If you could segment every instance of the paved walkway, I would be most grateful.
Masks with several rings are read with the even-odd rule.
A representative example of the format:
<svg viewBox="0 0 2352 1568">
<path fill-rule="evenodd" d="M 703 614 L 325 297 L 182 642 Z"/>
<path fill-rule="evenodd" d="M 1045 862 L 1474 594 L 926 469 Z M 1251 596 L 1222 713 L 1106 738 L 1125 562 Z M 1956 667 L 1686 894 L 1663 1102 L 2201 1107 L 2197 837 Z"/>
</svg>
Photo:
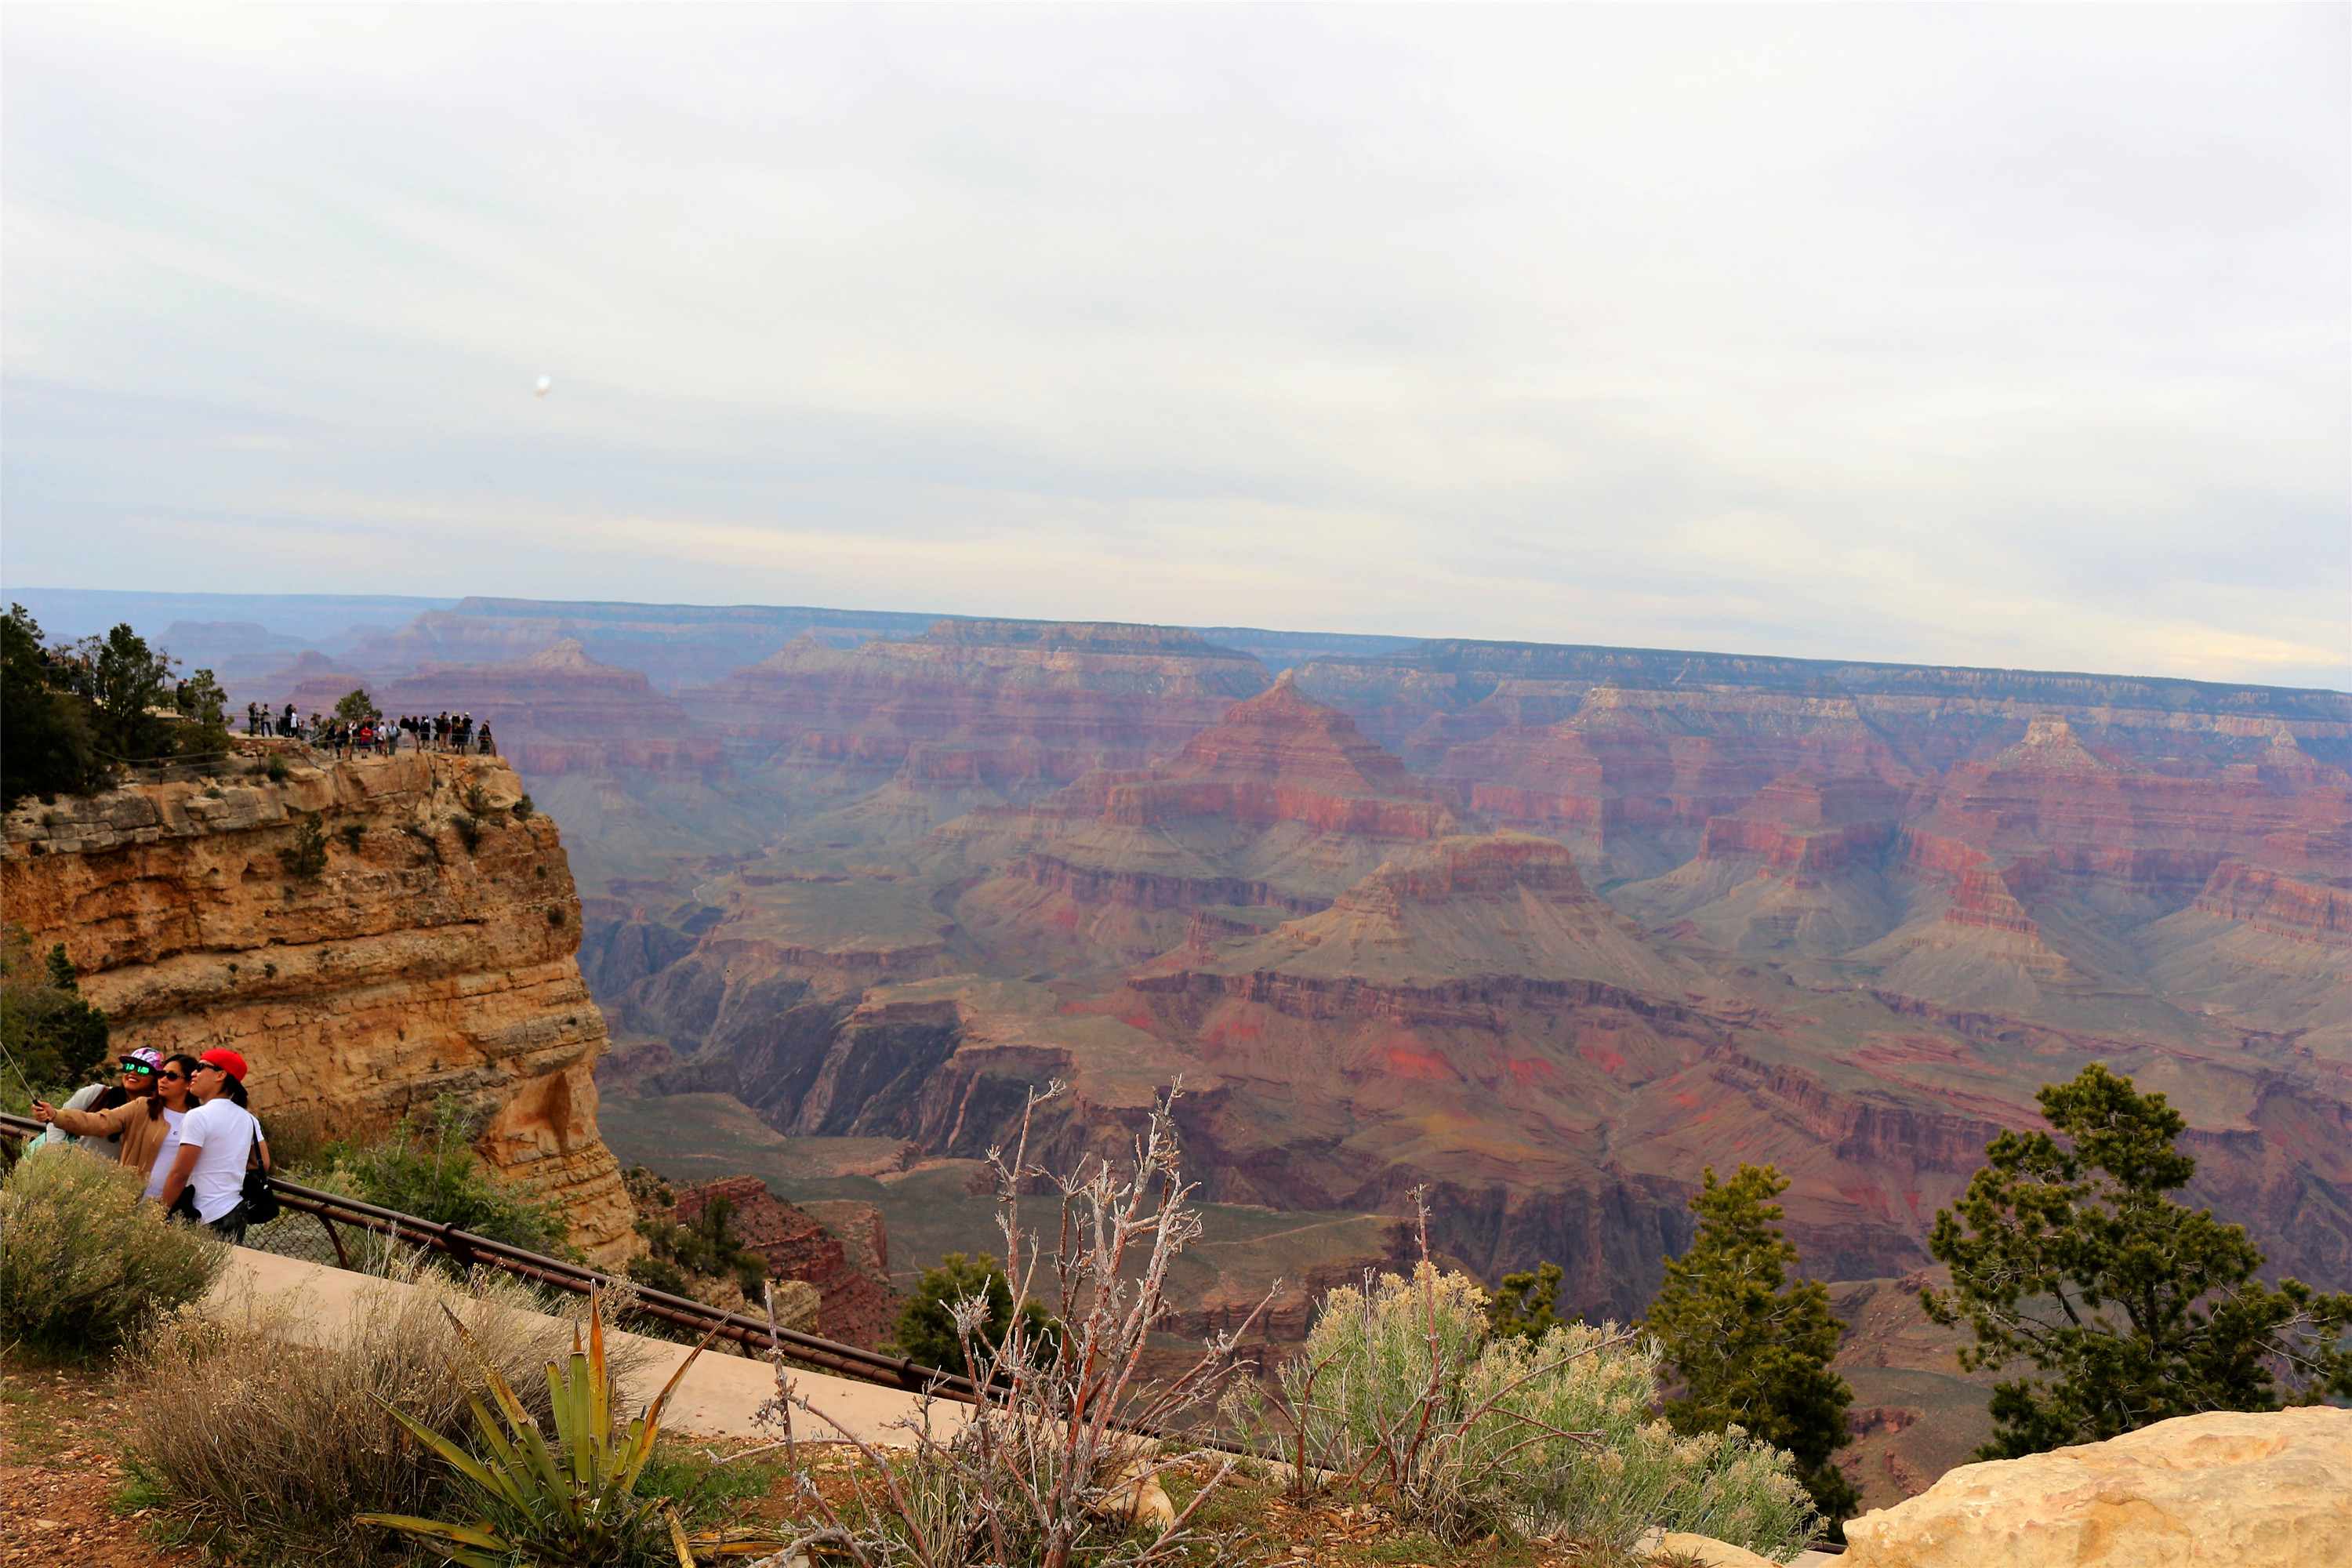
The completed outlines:
<svg viewBox="0 0 2352 1568">
<path fill-rule="evenodd" d="M 224 1311 L 248 1300 L 296 1306 L 282 1321 L 281 1332 L 300 1342 L 329 1346 L 341 1338 L 366 1292 L 415 1292 L 416 1287 L 240 1247 L 207 1301 Z M 705 1351 L 696 1361 L 674 1394 L 664 1422 L 667 1430 L 706 1436 L 777 1436 L 772 1428 L 754 1425 L 754 1414 L 775 1392 L 774 1375 L 767 1363 Z M 892 1424 L 919 1416 L 922 1400 L 903 1391 L 815 1373 L 794 1371 L 795 1389 L 865 1441 L 903 1447 L 908 1435 Z M 650 1399 L 690 1352 L 690 1346 L 615 1331 L 611 1340 L 638 1345 L 646 1354 L 645 1365 L 623 1387 L 631 1401 Z M 962 1406 L 941 1400 L 931 1406 L 934 1427 L 944 1435 L 961 1423 Z M 804 1439 L 825 1440 L 837 1435 L 795 1410 L 795 1434 Z"/>
</svg>

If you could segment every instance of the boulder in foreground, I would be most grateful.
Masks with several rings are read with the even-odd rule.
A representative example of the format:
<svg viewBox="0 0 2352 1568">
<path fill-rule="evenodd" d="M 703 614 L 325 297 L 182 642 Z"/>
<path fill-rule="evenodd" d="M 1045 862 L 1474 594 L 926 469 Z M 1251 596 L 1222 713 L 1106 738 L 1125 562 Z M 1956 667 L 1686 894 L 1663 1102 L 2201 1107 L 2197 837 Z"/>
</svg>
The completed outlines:
<svg viewBox="0 0 2352 1568">
<path fill-rule="evenodd" d="M 2314 1406 L 2264 1414 L 2220 1412 L 2174 1418 L 2105 1442 L 1956 1468 L 1919 1497 L 1847 1522 L 1847 1568 L 2345 1568 L 2352 1563 L 2352 1411 Z"/>
</svg>

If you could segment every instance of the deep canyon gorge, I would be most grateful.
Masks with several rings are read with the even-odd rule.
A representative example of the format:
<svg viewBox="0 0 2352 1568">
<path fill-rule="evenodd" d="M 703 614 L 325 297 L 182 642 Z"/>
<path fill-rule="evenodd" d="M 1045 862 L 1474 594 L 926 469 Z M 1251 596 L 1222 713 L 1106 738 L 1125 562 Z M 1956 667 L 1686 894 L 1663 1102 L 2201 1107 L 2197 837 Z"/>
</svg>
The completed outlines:
<svg viewBox="0 0 2352 1568">
<path fill-rule="evenodd" d="M 1123 1150 L 1156 1093 L 1175 1080 L 1191 1173 L 1232 1224 L 1182 1283 L 1192 1327 L 1234 1321 L 1276 1273 L 1293 1282 L 1276 1328 L 1303 1325 L 1303 1296 L 1400 1246 L 1392 1218 L 1425 1186 L 1439 1249 L 1487 1279 L 1550 1259 L 1566 1268 L 1565 1307 L 1621 1317 L 1642 1310 L 1690 1230 L 1685 1203 L 1706 1166 L 1775 1163 L 1805 1268 L 1864 1304 L 1926 1267 L 1925 1234 L 2001 1128 L 2035 1125 L 2034 1090 L 2102 1060 L 2180 1107 L 2200 1171 L 2189 1198 L 2249 1227 L 2278 1274 L 2352 1286 L 2352 698 L 2334 692 L 2152 679 L 1525 644 L 774 610 L 480 600 L 272 663 L 224 658 L 233 698 L 322 710 L 360 686 L 388 713 L 467 711 L 493 725 L 506 759 L 330 769 L 206 801 L 173 784 L 134 792 L 153 817 L 10 822 L 10 918 L 66 937 L 124 1037 L 252 1044 L 264 1105 L 320 1099 L 380 1109 L 447 1086 L 500 1107 L 489 1147 L 503 1167 L 558 1173 L 592 1247 L 623 1246 L 626 1216 L 595 1116 L 696 1180 L 728 1174 L 740 1150 L 813 1161 L 806 1197 L 869 1196 L 877 1174 L 945 1213 L 977 1160 L 1009 1137 L 1034 1086 L 1067 1082 L 1039 1131 L 1047 1163 Z M 362 829 L 330 897 L 287 888 L 243 840 L 314 810 Z M 477 779 L 500 802 L 529 791 L 541 814 L 453 853 L 447 804 Z M 247 633 L 187 624 L 158 633 L 191 663 Z M 406 965 L 402 945 L 435 930 L 471 957 Z M 919 1268 L 925 1237 L 893 1235 L 891 1256 Z"/>
</svg>

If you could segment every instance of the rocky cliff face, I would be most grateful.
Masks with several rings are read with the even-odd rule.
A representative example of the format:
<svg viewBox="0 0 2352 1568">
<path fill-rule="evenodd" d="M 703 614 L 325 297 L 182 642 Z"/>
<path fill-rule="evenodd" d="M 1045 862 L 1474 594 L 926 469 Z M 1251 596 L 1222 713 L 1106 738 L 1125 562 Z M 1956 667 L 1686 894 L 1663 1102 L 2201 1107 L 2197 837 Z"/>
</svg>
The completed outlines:
<svg viewBox="0 0 2352 1568">
<path fill-rule="evenodd" d="M 743 1246 L 767 1262 L 770 1279 L 804 1282 L 817 1290 L 821 1302 L 814 1333 L 873 1349 L 894 1330 L 900 1304 L 889 1283 L 887 1234 L 878 1211 L 869 1204 L 837 1200 L 805 1208 L 777 1199 L 757 1176 L 739 1176 L 690 1185 L 677 1192 L 671 1218 L 688 1227 L 701 1222 L 712 1201 L 724 1198 L 732 1209 L 731 1226 Z"/>
<path fill-rule="evenodd" d="M 42 946 L 63 941 L 89 999 L 110 1016 L 117 1046 L 192 1053 L 228 1046 L 252 1064 L 247 1085 L 258 1115 L 308 1111 L 331 1131 L 385 1121 L 448 1092 L 488 1119 L 478 1146 L 500 1173 L 564 1204 L 574 1241 L 595 1260 L 615 1263 L 630 1252 L 632 1212 L 614 1162 L 597 1136 L 594 1068 L 606 1032 L 572 956 L 580 942 L 579 908 L 555 826 L 541 815 L 518 819 L 519 780 L 496 759 L 408 756 L 292 765 L 282 783 L 259 775 L 126 787 L 91 799 L 26 804 L 7 819 L 0 870 L 6 916 Z M 301 837 L 314 824 L 314 866 L 299 866 Z"/>
</svg>

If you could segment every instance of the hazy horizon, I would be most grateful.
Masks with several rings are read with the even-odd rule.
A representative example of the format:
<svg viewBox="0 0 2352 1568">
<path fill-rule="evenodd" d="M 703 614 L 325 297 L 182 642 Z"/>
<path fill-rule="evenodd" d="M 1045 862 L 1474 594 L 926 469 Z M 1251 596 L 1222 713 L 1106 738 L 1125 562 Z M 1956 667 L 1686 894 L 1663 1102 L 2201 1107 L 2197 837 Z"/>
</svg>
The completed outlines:
<svg viewBox="0 0 2352 1568">
<path fill-rule="evenodd" d="M 405 595 L 265 595 L 192 592 L 180 594 L 27 585 L 7 589 L 7 597 L 22 599 L 49 637 L 73 638 L 100 633 L 123 620 L 148 637 L 162 638 L 173 620 L 215 626 L 243 620 L 276 633 L 326 643 L 370 626 L 394 631 L 426 611 L 457 609 L 466 602 L 459 596 Z M 993 619 L 962 611 L 885 605 L 791 605 L 753 601 L 544 600 L 518 595 L 483 595 L 499 601 L 553 606 L 605 606 L 664 610 L 751 610 L 803 611 L 902 619 L 910 623 L 890 637 L 918 636 L 932 621 Z M 1261 633 L 1277 637 L 1329 637 L 1333 642 L 1393 645 L 1356 650 L 1360 654 L 1400 651 L 1423 641 L 1501 641 L 1570 647 L 1546 639 L 1493 639 L 1465 633 L 1438 633 L 1423 638 L 1356 630 L 1203 623 L 1120 621 L 1114 624 L 1177 628 L 1202 633 Z M 1957 666 L 1946 667 L 2129 679 L 2196 680 L 2200 678 L 2150 670 L 2062 668 L 2019 665 Z M 1645 652 L 1762 658 L 1803 658 L 1765 648 L 1613 643 L 1588 645 Z M 2264 686 L 2344 694 L 2343 689 L 2291 682 L 2207 681 L 2224 687 Z M 1933 663 L 1855 656 L 1832 662 L 1899 666 Z M 1105 617 L 1046 617 L 1103 624 Z M 190 669 L 204 661 L 198 658 L 181 661 Z"/>
<path fill-rule="evenodd" d="M 2347 12 L 2340 6 L 524 9 L 14 6 L 5 14 L 0 580 L 50 588 L 926 607 L 950 614 L 1541 641 L 2352 688 L 2352 299 Z"/>
</svg>

